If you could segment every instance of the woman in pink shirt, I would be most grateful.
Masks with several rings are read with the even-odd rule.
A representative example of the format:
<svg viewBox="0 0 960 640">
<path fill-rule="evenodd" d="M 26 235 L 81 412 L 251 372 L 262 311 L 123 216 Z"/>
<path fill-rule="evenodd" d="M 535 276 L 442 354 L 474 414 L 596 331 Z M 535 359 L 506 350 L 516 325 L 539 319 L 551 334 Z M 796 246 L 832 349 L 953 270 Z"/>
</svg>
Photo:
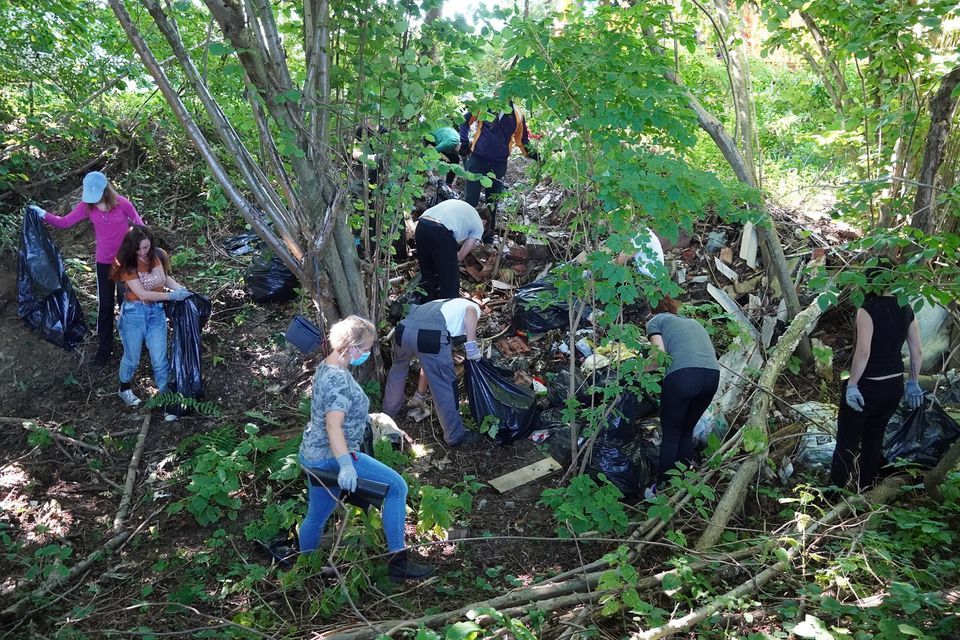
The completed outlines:
<svg viewBox="0 0 960 640">
<path fill-rule="evenodd" d="M 90 221 L 95 235 L 96 274 L 99 305 L 97 319 L 98 349 L 93 361 L 94 366 L 101 366 L 107 363 L 114 348 L 114 307 L 116 303 L 116 284 L 111 278 L 111 270 L 123 238 L 132 225 L 143 226 L 143 222 L 137 211 L 129 201 L 116 193 L 103 173 L 96 171 L 87 174 L 83 180 L 82 199 L 69 214 L 61 217 L 37 208 L 37 214 L 52 227 L 63 228 L 70 227 L 85 219 Z"/>
</svg>

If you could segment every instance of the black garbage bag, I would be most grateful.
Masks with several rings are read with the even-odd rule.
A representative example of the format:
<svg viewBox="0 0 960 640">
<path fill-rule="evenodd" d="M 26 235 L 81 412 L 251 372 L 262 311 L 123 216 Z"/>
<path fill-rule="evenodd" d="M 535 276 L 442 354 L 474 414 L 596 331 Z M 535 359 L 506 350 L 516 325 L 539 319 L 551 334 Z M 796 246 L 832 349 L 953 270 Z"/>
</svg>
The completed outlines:
<svg viewBox="0 0 960 640">
<path fill-rule="evenodd" d="M 518 329 L 525 330 L 531 333 L 544 333 L 556 329 L 569 328 L 569 306 L 565 299 L 560 298 L 557 289 L 546 277 L 523 286 L 518 289 L 513 298 L 513 324 Z M 583 310 L 579 326 L 584 326 L 588 325 L 587 319 L 592 309 L 588 306 Z"/>
<path fill-rule="evenodd" d="M 67 350 L 73 350 L 88 332 L 80 304 L 66 273 L 61 255 L 38 215 L 30 209 L 25 209 L 20 244 L 17 276 L 18 296 L 18 316 L 36 333 L 44 339 Z"/>
<path fill-rule="evenodd" d="M 173 327 L 173 335 L 170 345 L 170 361 L 171 375 L 170 390 L 189 398 L 200 399 L 203 395 L 203 386 L 201 366 L 201 332 L 211 314 L 211 301 L 202 295 L 194 294 L 184 300 L 167 302 L 164 307 L 166 315 Z"/>
<path fill-rule="evenodd" d="M 296 277 L 283 263 L 280 259 L 275 256 L 268 259 L 262 258 L 254 262 L 244 273 L 245 289 L 255 302 L 262 303 L 282 302 L 291 300 L 296 297 L 296 289 L 299 285 Z"/>
<path fill-rule="evenodd" d="M 652 462 L 648 455 L 650 449 L 643 444 L 645 432 L 639 426 L 638 421 L 646 418 L 656 413 L 656 407 L 649 401 L 629 392 L 624 392 L 611 412 L 595 443 L 588 471 L 594 475 L 602 473 L 628 498 L 639 493 L 650 483 Z"/>
<path fill-rule="evenodd" d="M 257 251 L 262 247 L 263 242 L 255 233 L 246 233 L 226 239 L 224 242 L 224 247 L 232 256 L 240 256 Z"/>
<path fill-rule="evenodd" d="M 536 416 L 536 399 L 532 392 L 517 386 L 502 372 L 485 359 L 465 361 L 465 381 L 471 412 L 478 427 L 486 416 L 495 416 L 499 421 L 496 439 L 500 444 L 508 444 L 528 435 L 532 432 Z"/>
<path fill-rule="evenodd" d="M 886 427 L 883 446 L 883 452 L 888 463 L 900 460 L 927 468 L 934 467 L 953 442 L 960 437 L 960 425 L 944 411 L 940 404 L 928 396 L 917 410 L 908 410 L 903 403 Z"/>
</svg>

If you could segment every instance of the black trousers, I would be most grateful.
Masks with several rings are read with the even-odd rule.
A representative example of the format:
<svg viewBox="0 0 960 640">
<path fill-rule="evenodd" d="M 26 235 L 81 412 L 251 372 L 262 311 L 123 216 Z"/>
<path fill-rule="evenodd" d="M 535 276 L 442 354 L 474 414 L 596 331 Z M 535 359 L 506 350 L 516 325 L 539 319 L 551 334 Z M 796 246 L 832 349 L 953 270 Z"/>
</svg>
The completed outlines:
<svg viewBox="0 0 960 640">
<path fill-rule="evenodd" d="M 460 157 L 458 152 L 454 151 L 448 152 L 440 152 L 447 162 L 451 164 L 458 165 L 460 164 Z M 456 177 L 456 175 L 452 170 L 447 172 L 445 179 L 446 185 L 452 185 Z"/>
<path fill-rule="evenodd" d="M 896 410 L 904 393 L 903 375 L 881 380 L 860 379 L 858 387 L 864 399 L 864 411 L 858 412 L 846 405 L 845 395 L 848 382 L 842 382 L 837 428 L 837 440 L 830 471 L 831 482 L 838 487 L 845 487 L 853 474 L 857 476 L 858 485 L 862 490 L 872 486 L 883 462 L 882 445 L 886 426 Z"/>
<path fill-rule="evenodd" d="M 97 263 L 96 264 L 96 275 L 98 302 L 97 324 L 98 348 L 94 360 L 107 361 L 114 349 L 114 329 L 115 307 L 119 297 L 117 283 L 110 277 L 113 264 Z"/>
<path fill-rule="evenodd" d="M 696 424 L 708 407 L 718 389 L 720 374 L 718 370 L 692 367 L 679 369 L 668 374 L 661 384 L 661 417 L 662 439 L 658 471 L 658 477 L 661 482 L 667 479 L 666 472 L 673 468 L 679 460 L 689 467 L 693 460 L 693 431 Z"/>
<path fill-rule="evenodd" d="M 507 161 L 492 162 L 473 154 L 466 159 L 465 167 L 467 171 L 484 175 L 492 171 L 495 177 L 491 186 L 486 189 L 486 202 L 490 206 L 492 218 L 483 236 L 483 243 L 492 242 L 496 225 L 496 217 L 495 206 L 501 193 L 506 190 L 502 180 L 507 170 Z M 465 182 L 464 191 L 464 200 L 476 208 L 480 200 L 481 186 L 479 180 Z"/>
<path fill-rule="evenodd" d="M 418 222 L 415 233 L 418 261 L 421 271 L 421 280 L 425 295 L 423 302 L 439 299 L 459 297 L 459 286 L 460 282 L 457 255 L 459 248 L 451 230 L 439 223 L 422 218 Z"/>
</svg>

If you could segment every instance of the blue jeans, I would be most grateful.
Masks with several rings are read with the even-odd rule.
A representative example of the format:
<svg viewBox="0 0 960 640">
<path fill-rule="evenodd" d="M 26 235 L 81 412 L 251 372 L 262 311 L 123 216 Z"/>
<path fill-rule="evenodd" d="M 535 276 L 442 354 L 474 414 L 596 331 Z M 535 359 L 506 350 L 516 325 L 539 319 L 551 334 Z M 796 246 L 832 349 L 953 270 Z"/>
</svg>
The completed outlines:
<svg viewBox="0 0 960 640">
<path fill-rule="evenodd" d="M 125 300 L 122 305 L 119 323 L 119 331 L 123 348 L 123 354 L 120 365 L 119 376 L 121 384 L 127 384 L 131 381 L 139 363 L 142 347 L 145 342 L 150 355 L 155 384 L 161 393 L 168 390 L 169 370 L 167 354 L 167 320 L 161 303 L 147 304 Z"/>
<path fill-rule="evenodd" d="M 404 534 L 406 510 L 407 485 L 401 476 L 395 471 L 372 457 L 359 452 L 354 464 L 358 477 L 387 484 L 389 489 L 382 506 L 382 523 L 389 552 L 402 551 L 405 547 Z M 308 480 L 309 503 L 307 513 L 299 528 L 299 546 L 302 553 L 314 551 L 318 546 L 320 537 L 327 520 L 337 505 L 341 490 L 311 485 Z M 335 472 L 339 472 L 339 466 L 335 458 L 315 462 L 307 461 L 301 455 L 300 462 L 303 466 Z"/>
</svg>

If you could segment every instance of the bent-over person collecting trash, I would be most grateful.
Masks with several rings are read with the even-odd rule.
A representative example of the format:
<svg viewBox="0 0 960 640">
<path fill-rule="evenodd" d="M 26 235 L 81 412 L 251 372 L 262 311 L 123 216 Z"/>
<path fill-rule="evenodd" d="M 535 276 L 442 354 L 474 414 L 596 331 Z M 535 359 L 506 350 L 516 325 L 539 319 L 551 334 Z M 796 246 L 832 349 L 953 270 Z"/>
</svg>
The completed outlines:
<svg viewBox="0 0 960 640">
<path fill-rule="evenodd" d="M 404 388 L 411 360 L 415 355 L 420 361 L 422 373 L 417 394 L 421 402 L 425 401 L 425 393 L 427 385 L 432 393 L 446 444 L 455 447 L 470 445 L 480 440 L 482 435 L 466 429 L 459 411 L 456 376 L 451 346 L 456 338 L 465 337 L 464 348 L 468 359 L 480 359 L 481 353 L 476 341 L 476 331 L 481 312 L 479 305 L 464 298 L 433 300 L 423 305 L 412 305 L 405 318 L 397 325 L 393 341 L 393 364 L 388 374 L 384 392 L 383 411 L 396 420 L 403 404 Z"/>
</svg>

